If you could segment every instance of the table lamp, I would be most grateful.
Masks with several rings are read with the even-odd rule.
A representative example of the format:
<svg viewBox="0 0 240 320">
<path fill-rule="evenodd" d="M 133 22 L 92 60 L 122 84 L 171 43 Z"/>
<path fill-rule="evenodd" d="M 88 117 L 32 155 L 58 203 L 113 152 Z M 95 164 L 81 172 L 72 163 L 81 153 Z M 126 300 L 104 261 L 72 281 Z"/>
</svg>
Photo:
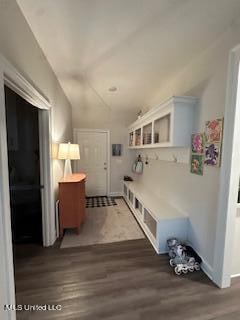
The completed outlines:
<svg viewBox="0 0 240 320">
<path fill-rule="evenodd" d="M 60 143 L 59 146 L 58 155 L 58 159 L 66 160 L 65 161 L 64 170 L 64 176 L 65 178 L 67 174 L 68 175 L 72 174 L 71 161 L 72 160 L 76 160 L 80 159 L 80 154 L 79 145 L 77 144 L 71 144 L 70 142 L 68 143 Z"/>
</svg>

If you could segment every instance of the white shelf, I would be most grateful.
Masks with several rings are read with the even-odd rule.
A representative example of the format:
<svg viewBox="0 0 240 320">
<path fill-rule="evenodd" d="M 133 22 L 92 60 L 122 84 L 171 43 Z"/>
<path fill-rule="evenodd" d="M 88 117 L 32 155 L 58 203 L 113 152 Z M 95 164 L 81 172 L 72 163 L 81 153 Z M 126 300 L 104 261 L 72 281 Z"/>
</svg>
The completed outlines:
<svg viewBox="0 0 240 320">
<path fill-rule="evenodd" d="M 168 147 L 172 147 L 172 146 L 170 142 L 164 142 L 162 143 L 154 143 L 146 145 L 134 146 L 130 146 L 127 148 L 132 149 L 138 149 L 149 148 L 147 149 L 156 148 Z"/>
<path fill-rule="evenodd" d="M 188 96 L 174 96 L 158 106 L 152 109 L 128 127 L 129 137 L 135 135 L 136 130 L 141 130 L 141 144 L 135 145 L 135 139 L 132 140 L 132 144 L 128 147 L 132 149 L 150 148 L 173 147 L 185 147 L 190 145 L 193 121 L 194 107 L 197 102 L 197 98 Z"/>
<path fill-rule="evenodd" d="M 142 186 L 136 182 L 132 182 L 124 181 L 123 186 L 124 184 L 124 197 L 131 210 L 147 236 L 155 249 L 157 253 L 166 253 L 166 242 L 168 238 L 172 237 L 176 237 L 182 240 L 186 240 L 187 236 L 188 220 L 188 216 L 172 206 L 167 202 L 163 199 L 154 195 L 148 191 Z M 142 207 L 142 213 L 135 207 L 135 203 L 136 199 L 141 203 Z M 129 201 L 129 194 L 133 195 L 133 201 Z M 145 215 L 149 215 L 148 217 Z"/>
</svg>

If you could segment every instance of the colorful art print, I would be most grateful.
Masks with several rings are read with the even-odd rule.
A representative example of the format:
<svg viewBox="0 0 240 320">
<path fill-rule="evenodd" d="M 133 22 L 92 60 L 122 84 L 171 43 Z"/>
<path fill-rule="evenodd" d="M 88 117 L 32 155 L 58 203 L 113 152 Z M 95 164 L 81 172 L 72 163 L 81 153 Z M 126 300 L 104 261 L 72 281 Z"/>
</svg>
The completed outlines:
<svg viewBox="0 0 240 320">
<path fill-rule="evenodd" d="M 199 175 L 203 175 L 203 155 L 200 155 L 192 154 L 191 159 L 191 173 L 193 173 Z"/>
<path fill-rule="evenodd" d="M 219 143 L 212 143 L 210 144 L 206 144 L 205 147 L 205 156 L 204 163 L 205 165 L 214 166 L 220 166 L 221 156 L 221 144 Z"/>
<path fill-rule="evenodd" d="M 223 119 L 218 119 L 214 120 L 208 121 L 207 120 L 205 129 L 206 139 L 206 143 L 221 143 L 222 139 L 223 129 Z"/>
<path fill-rule="evenodd" d="M 192 134 L 191 144 L 192 146 L 192 153 L 197 154 L 203 154 L 204 152 L 204 135 L 201 133 L 194 133 L 196 134 Z"/>
</svg>

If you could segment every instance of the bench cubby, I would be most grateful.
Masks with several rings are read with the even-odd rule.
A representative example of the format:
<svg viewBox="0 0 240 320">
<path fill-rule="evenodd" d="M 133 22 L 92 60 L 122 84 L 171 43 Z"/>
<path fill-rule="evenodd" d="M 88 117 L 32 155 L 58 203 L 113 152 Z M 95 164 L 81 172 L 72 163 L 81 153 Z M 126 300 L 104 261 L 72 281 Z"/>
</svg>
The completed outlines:
<svg viewBox="0 0 240 320">
<path fill-rule="evenodd" d="M 183 241 L 186 241 L 189 220 L 187 215 L 186 215 L 175 208 L 163 199 L 151 193 L 143 186 L 136 182 L 124 181 L 123 184 L 123 194 L 125 200 L 145 234 L 158 254 L 165 253 L 167 252 L 166 240 L 171 237 L 176 237 Z"/>
</svg>

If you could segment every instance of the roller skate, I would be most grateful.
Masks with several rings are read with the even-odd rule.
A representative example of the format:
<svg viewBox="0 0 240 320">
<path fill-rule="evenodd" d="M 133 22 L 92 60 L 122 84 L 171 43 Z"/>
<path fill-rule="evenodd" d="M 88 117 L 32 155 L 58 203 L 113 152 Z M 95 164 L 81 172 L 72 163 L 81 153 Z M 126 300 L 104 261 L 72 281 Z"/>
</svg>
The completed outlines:
<svg viewBox="0 0 240 320">
<path fill-rule="evenodd" d="M 182 245 L 176 238 L 172 238 L 167 241 L 168 249 L 169 247 L 170 266 L 174 268 L 174 270 L 177 275 L 186 274 L 189 272 L 199 271 L 200 269 L 200 265 L 202 261 L 201 259 L 192 248 L 193 247 Z"/>
<path fill-rule="evenodd" d="M 175 258 L 176 256 L 176 247 L 179 243 L 180 244 L 178 239 L 176 238 L 171 238 L 167 240 L 168 254 L 170 258 Z"/>
</svg>

